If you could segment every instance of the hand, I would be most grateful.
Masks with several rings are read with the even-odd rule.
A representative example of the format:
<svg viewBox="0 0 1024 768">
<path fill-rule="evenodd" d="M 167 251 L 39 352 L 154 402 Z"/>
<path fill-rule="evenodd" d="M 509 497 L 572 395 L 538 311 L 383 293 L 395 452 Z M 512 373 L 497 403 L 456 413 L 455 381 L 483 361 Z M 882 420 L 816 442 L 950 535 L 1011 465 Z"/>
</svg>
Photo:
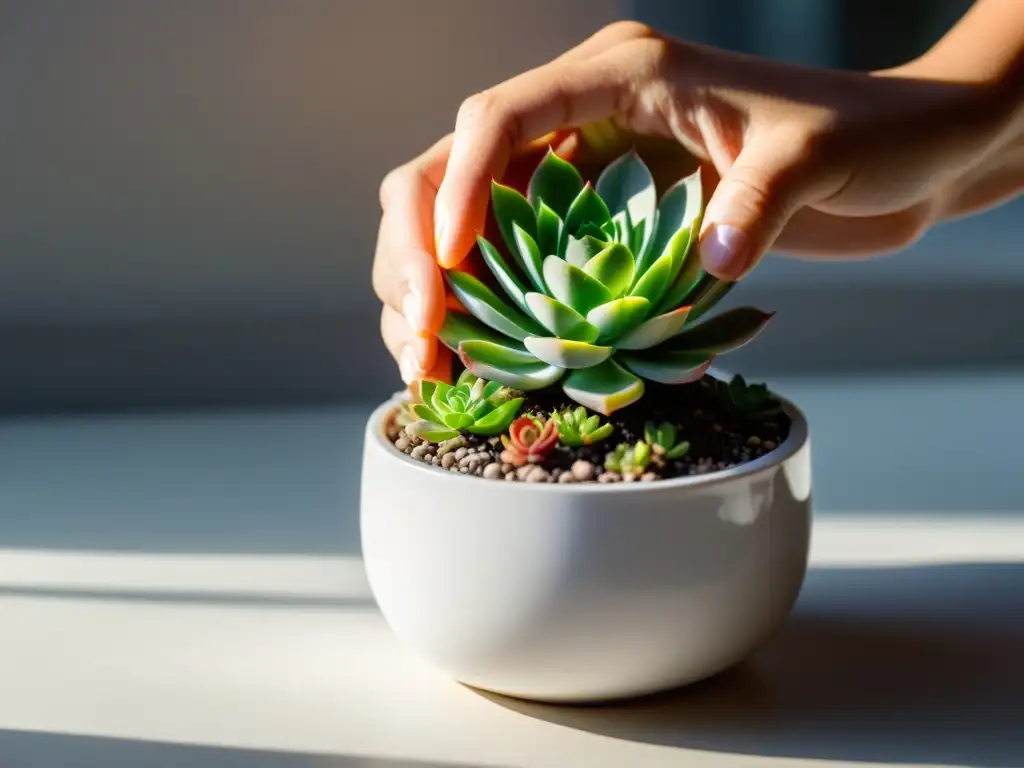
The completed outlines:
<svg viewBox="0 0 1024 768">
<path fill-rule="evenodd" d="M 703 220 L 699 250 L 705 270 L 725 280 L 739 280 L 751 270 L 769 248 L 794 255 L 848 258 L 874 255 L 904 248 L 948 211 L 950 201 L 965 198 L 957 182 L 992 159 L 1007 143 L 998 102 L 984 88 L 929 81 L 911 66 L 879 73 L 850 73 L 800 67 L 667 39 L 642 24 L 621 23 L 610 26 L 559 58 L 468 99 L 459 110 L 454 131 L 421 156 L 389 174 L 380 190 L 383 213 L 373 281 L 385 306 L 381 329 L 407 383 L 421 377 L 448 379 L 451 356 L 435 340 L 447 300 L 438 266 L 462 268 L 479 232 L 484 231 L 491 177 L 507 181 L 521 159 L 549 139 L 559 142 L 556 152 L 592 160 L 621 149 L 621 141 L 673 142 L 678 158 L 693 157 L 703 165 L 706 188 L 713 189 Z M 589 140 L 592 125 L 614 125 L 613 141 L 604 147 Z"/>
</svg>

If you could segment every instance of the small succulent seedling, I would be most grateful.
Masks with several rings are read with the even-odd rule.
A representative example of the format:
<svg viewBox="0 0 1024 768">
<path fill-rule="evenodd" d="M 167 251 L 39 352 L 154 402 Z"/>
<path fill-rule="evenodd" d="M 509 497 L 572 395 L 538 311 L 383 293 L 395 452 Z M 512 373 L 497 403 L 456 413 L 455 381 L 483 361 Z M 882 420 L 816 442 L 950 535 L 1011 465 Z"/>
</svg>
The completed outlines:
<svg viewBox="0 0 1024 768">
<path fill-rule="evenodd" d="M 592 186 L 571 164 L 550 150 L 533 172 L 525 196 L 508 186 L 492 181 L 492 210 L 510 259 L 484 237 L 477 237 L 481 254 L 503 296 L 465 271 L 447 270 L 446 278 L 465 312 L 450 309 L 438 336 L 474 374 L 526 392 L 559 384 L 571 400 L 606 416 L 642 398 L 647 380 L 670 385 L 700 380 L 715 357 L 746 344 L 762 331 L 773 315 L 751 307 L 734 308 L 702 323 L 694 323 L 724 297 L 736 283 L 721 282 L 702 270 L 696 244 L 703 215 L 703 196 L 699 171 L 681 180 L 659 197 L 650 170 L 632 149 L 606 167 Z"/>
<path fill-rule="evenodd" d="M 617 472 L 626 477 L 637 476 L 643 473 L 650 463 L 652 452 L 651 447 L 646 441 L 639 441 L 635 444 L 623 443 L 618 444 L 613 451 L 606 455 L 605 466 L 607 470 Z"/>
<path fill-rule="evenodd" d="M 575 409 L 568 408 L 562 411 L 556 411 L 551 414 L 551 418 L 557 426 L 560 441 L 563 445 L 575 447 L 585 445 L 590 445 L 606 439 L 613 432 L 613 425 L 609 423 L 602 424 L 598 414 L 589 415 L 584 407 L 580 406 Z"/>
<path fill-rule="evenodd" d="M 728 384 L 724 382 L 716 382 L 715 388 L 719 396 L 729 410 L 742 417 L 754 420 L 762 420 L 777 415 L 781 410 L 781 403 L 770 394 L 766 384 L 748 384 L 742 376 L 737 373 Z"/>
<path fill-rule="evenodd" d="M 668 460 L 680 459 L 689 451 L 690 445 L 688 441 L 677 441 L 677 429 L 673 424 L 666 422 L 656 426 L 653 422 L 648 421 L 645 425 L 644 433 L 646 442 L 650 445 L 654 456 Z"/>
<path fill-rule="evenodd" d="M 503 433 L 515 418 L 523 402 L 523 397 L 512 397 L 512 392 L 500 383 L 476 378 L 471 372 L 464 371 L 454 386 L 441 382 L 423 381 L 420 386 L 421 401 L 408 406 L 420 419 L 406 427 L 410 433 L 427 441 L 438 443 L 453 439 L 464 431 L 479 435 L 497 435 Z"/>
<path fill-rule="evenodd" d="M 523 466 L 529 463 L 540 463 L 558 442 L 559 437 L 555 422 L 550 419 L 543 421 L 529 415 L 518 417 L 511 425 L 508 435 L 501 435 L 501 441 L 505 448 L 501 455 L 501 460 L 514 466 Z"/>
</svg>

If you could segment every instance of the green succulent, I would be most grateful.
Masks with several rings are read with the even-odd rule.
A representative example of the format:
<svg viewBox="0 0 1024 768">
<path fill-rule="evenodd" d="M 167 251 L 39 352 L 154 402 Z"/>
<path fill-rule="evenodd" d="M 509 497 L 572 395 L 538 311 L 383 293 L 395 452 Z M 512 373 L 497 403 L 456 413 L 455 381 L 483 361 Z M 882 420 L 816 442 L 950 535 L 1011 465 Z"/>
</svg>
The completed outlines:
<svg viewBox="0 0 1024 768">
<path fill-rule="evenodd" d="M 441 382 L 422 381 L 421 386 L 421 401 L 408 406 L 421 419 L 407 426 L 409 432 L 431 442 L 442 442 L 457 437 L 464 431 L 479 435 L 498 435 L 506 431 L 517 415 L 523 402 L 523 397 L 512 397 L 513 393 L 499 382 L 481 380 L 468 371 L 464 371 L 454 386 Z"/>
<path fill-rule="evenodd" d="M 781 403 L 770 394 L 766 384 L 748 384 L 742 376 L 738 374 L 733 376 L 729 383 L 717 380 L 714 385 L 719 397 L 730 411 L 744 418 L 756 420 L 762 420 L 777 415 L 781 410 Z"/>
<path fill-rule="evenodd" d="M 550 150 L 533 172 L 526 195 L 493 180 L 491 209 L 510 259 L 484 237 L 477 237 L 481 254 L 503 296 L 469 273 L 449 269 L 445 277 L 467 313 L 449 310 L 438 338 L 475 374 L 523 391 L 541 390 L 561 382 L 565 394 L 577 403 L 606 416 L 642 398 L 646 380 L 676 385 L 700 379 L 715 357 L 746 344 L 761 332 L 773 315 L 748 306 L 729 310 L 700 324 L 694 324 L 729 292 L 735 283 L 721 282 L 702 271 L 696 243 L 704 211 L 699 171 L 679 181 L 658 198 L 651 172 L 634 150 L 627 151 L 603 170 L 595 184 L 585 183 L 575 167 Z"/>
<path fill-rule="evenodd" d="M 580 406 L 575 409 L 568 408 L 562 411 L 556 411 L 551 414 L 551 418 L 555 421 L 559 434 L 560 443 L 569 446 L 589 445 L 606 439 L 613 432 L 613 425 L 609 423 L 601 424 L 599 414 L 589 415 L 584 407 Z"/>
<path fill-rule="evenodd" d="M 690 445 L 688 441 L 677 441 L 677 429 L 673 424 L 666 422 L 656 426 L 653 422 L 648 421 L 645 425 L 644 433 L 646 442 L 651 446 L 653 452 L 656 456 L 671 460 L 682 458 L 689 451 Z"/>
<path fill-rule="evenodd" d="M 618 444 L 613 451 L 607 454 L 604 465 L 607 470 L 617 472 L 623 475 L 639 475 L 647 468 L 651 461 L 652 451 L 651 447 L 646 441 L 639 441 L 635 444 L 623 443 Z"/>
</svg>

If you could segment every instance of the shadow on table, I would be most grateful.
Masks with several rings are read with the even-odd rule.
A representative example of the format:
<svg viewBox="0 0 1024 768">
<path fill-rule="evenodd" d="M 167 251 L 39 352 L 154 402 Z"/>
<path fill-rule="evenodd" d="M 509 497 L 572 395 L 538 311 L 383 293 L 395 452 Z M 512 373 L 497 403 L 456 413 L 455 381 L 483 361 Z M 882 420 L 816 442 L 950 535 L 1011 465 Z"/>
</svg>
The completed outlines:
<svg viewBox="0 0 1024 768">
<path fill-rule="evenodd" d="M 481 694 L 509 709 L 567 727 L 632 741 L 736 754 L 896 763 L 963 764 L 993 768 L 1020 767 L 1024 758 L 1024 563 L 877 569 L 829 569 L 812 571 L 793 617 L 777 636 L 749 661 L 717 677 L 682 690 L 629 703 L 583 707 L 558 707 Z"/>
<path fill-rule="evenodd" d="M 444 762 L 426 762 L 385 758 L 255 750 L 237 748 L 184 745 L 151 741 L 4 730 L 0 730 L 0 753 L 3 757 L 3 765 L 37 768 L 321 768 L 497 768 L 491 766 Z"/>
</svg>

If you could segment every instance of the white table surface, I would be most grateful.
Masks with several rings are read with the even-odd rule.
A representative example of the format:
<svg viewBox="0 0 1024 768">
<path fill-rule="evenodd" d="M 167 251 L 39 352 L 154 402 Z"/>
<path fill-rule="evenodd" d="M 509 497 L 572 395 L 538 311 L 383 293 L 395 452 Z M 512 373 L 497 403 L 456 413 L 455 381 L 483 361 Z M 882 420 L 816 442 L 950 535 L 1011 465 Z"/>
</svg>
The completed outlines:
<svg viewBox="0 0 1024 768">
<path fill-rule="evenodd" d="M 819 514 L 814 532 L 811 570 L 795 612 L 781 633 L 750 661 L 714 680 L 669 695 L 616 707 L 559 708 L 488 697 L 454 684 L 402 651 L 373 607 L 358 555 L 358 453 L 345 447 L 358 437 L 366 408 L 272 412 L 8 420 L 0 428 L 0 767 L 287 768 L 597 766 L 926 765 L 1024 766 L 1024 514 Z"/>
</svg>

